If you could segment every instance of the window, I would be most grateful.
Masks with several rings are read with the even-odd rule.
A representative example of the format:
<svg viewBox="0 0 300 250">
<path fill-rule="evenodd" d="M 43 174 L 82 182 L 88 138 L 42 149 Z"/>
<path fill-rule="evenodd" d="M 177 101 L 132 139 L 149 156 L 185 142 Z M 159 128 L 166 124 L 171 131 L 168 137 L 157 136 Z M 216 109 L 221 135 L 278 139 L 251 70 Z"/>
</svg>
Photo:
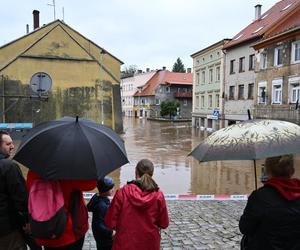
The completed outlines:
<svg viewBox="0 0 300 250">
<path fill-rule="evenodd" d="M 218 107 L 220 106 L 219 94 L 216 94 L 215 99 L 216 97 L 215 103 L 217 108 Z"/>
<path fill-rule="evenodd" d="M 198 109 L 200 105 L 200 100 L 199 96 L 196 96 L 196 99 L 195 108 Z"/>
<path fill-rule="evenodd" d="M 253 54 L 249 56 L 249 70 L 254 70 L 255 66 L 255 55 Z"/>
<path fill-rule="evenodd" d="M 155 99 L 155 103 L 156 105 L 160 105 L 160 99 Z"/>
<path fill-rule="evenodd" d="M 261 82 L 258 82 L 258 104 L 266 104 L 267 92 L 266 94 L 267 88 L 266 88 L 267 86 L 267 82 L 265 81 Z"/>
<path fill-rule="evenodd" d="M 216 81 L 220 81 L 220 66 L 219 66 L 217 67 L 216 68 Z"/>
<path fill-rule="evenodd" d="M 187 99 L 183 99 L 183 105 L 186 106 L 188 105 L 188 103 Z"/>
<path fill-rule="evenodd" d="M 283 47 L 281 46 L 276 48 L 275 47 L 274 54 L 274 66 L 278 66 L 282 65 L 283 61 Z"/>
<path fill-rule="evenodd" d="M 200 82 L 200 75 L 198 71 L 196 74 L 196 84 L 197 86 Z"/>
<path fill-rule="evenodd" d="M 281 104 L 282 98 L 282 81 L 278 80 L 273 80 L 272 85 L 272 103 L 275 104 Z"/>
<path fill-rule="evenodd" d="M 239 85 L 238 88 L 238 99 L 240 100 L 244 99 L 244 85 Z"/>
<path fill-rule="evenodd" d="M 211 108 L 212 108 L 212 95 L 208 95 L 208 107 Z"/>
<path fill-rule="evenodd" d="M 201 80 L 202 84 L 205 84 L 205 70 L 203 70 L 201 74 Z"/>
<path fill-rule="evenodd" d="M 230 74 L 234 74 L 235 73 L 234 64 L 235 64 L 235 60 L 231 60 L 230 63 Z"/>
<path fill-rule="evenodd" d="M 248 84 L 248 99 L 253 99 L 254 97 L 254 83 L 250 83 L 252 84 Z"/>
<path fill-rule="evenodd" d="M 299 101 L 300 89 L 299 83 L 295 84 L 292 84 L 291 87 L 291 102 L 293 103 L 297 103 L 295 102 Z"/>
<path fill-rule="evenodd" d="M 260 68 L 262 69 L 266 69 L 267 67 L 267 53 L 263 52 L 265 53 L 261 53 L 260 58 L 261 56 L 260 61 Z"/>
<path fill-rule="evenodd" d="M 213 69 L 209 69 L 209 83 L 212 83 L 213 81 Z"/>
<path fill-rule="evenodd" d="M 235 90 L 235 86 L 230 86 L 229 89 L 229 99 L 232 100 L 234 99 Z"/>
<path fill-rule="evenodd" d="M 245 57 L 241 57 L 240 59 L 239 57 L 239 72 L 244 72 L 245 70 Z"/>
<path fill-rule="evenodd" d="M 203 96 L 201 96 L 201 108 L 204 108 L 205 106 L 205 97 Z"/>
<path fill-rule="evenodd" d="M 291 55 L 292 59 L 292 63 L 299 63 L 300 61 L 300 41 L 295 41 L 297 42 L 292 43 L 292 57 Z"/>
<path fill-rule="evenodd" d="M 168 85 L 166 88 L 166 93 L 170 93 L 170 87 Z"/>
</svg>

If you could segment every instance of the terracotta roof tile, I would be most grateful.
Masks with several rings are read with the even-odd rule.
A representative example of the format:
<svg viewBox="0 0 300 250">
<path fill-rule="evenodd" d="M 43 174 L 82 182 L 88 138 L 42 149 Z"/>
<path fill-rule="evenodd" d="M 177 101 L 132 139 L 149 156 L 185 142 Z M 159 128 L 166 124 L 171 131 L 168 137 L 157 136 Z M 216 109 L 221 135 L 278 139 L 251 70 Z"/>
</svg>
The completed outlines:
<svg viewBox="0 0 300 250">
<path fill-rule="evenodd" d="M 263 14 L 262 14 L 260 19 L 254 21 L 241 31 L 233 37 L 231 41 L 224 45 L 223 49 L 227 49 L 234 46 L 247 41 L 250 40 L 261 37 L 266 31 L 294 9 L 296 5 L 299 5 L 300 1 L 298 0 L 282 0 L 277 3 Z"/>
</svg>

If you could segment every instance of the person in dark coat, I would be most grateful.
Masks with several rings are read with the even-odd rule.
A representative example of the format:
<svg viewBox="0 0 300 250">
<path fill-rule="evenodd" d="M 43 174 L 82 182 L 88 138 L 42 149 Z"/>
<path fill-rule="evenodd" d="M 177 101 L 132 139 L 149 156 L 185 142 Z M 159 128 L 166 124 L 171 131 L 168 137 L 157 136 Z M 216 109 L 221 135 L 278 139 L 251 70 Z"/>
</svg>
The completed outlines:
<svg viewBox="0 0 300 250">
<path fill-rule="evenodd" d="M 267 158 L 265 164 L 267 174 L 269 178 L 264 184 L 264 186 L 255 191 L 250 195 L 243 214 L 240 219 L 239 226 L 241 233 L 247 236 L 247 249 L 264 250 L 274 249 L 291 250 L 300 249 L 300 179 L 291 178 L 294 173 L 293 160 L 293 155 L 284 155 L 282 156 Z"/>
<path fill-rule="evenodd" d="M 114 186 L 114 182 L 110 177 L 106 176 L 106 177 L 100 179 L 97 183 L 98 193 L 95 194 L 90 201 L 87 206 L 89 211 L 93 213 L 92 220 L 92 229 L 94 237 L 96 241 L 97 246 L 97 250 L 111 250 L 112 246 L 113 236 L 113 231 L 106 227 L 104 220 L 107 210 L 110 205 L 110 201 L 108 197 L 112 195 L 112 191 Z"/>
<path fill-rule="evenodd" d="M 27 201 L 28 197 L 27 196 L 25 181 L 21 171 L 18 165 L 10 159 L 8 159 L 14 148 L 13 142 L 8 133 L 4 131 L 0 131 L 0 249 L 11 250 L 20 250 L 27 249 L 25 243 L 22 233 L 23 221 L 28 216 Z"/>
</svg>

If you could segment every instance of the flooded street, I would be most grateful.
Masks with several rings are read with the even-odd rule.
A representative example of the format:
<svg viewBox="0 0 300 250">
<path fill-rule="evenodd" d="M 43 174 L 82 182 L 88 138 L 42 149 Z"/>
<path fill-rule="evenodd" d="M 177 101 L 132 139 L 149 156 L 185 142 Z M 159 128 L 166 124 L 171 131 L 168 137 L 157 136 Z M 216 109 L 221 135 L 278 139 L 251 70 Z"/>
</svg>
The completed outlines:
<svg viewBox="0 0 300 250">
<path fill-rule="evenodd" d="M 149 121 L 144 119 L 132 118 L 123 118 L 125 135 L 123 135 L 130 163 L 124 166 L 119 170 L 114 172 L 112 176 L 116 181 L 118 185 L 123 185 L 129 180 L 134 179 L 134 168 L 136 164 L 140 159 L 147 158 L 153 161 L 155 165 L 155 169 L 154 178 L 165 193 L 184 194 L 184 193 L 203 194 L 247 194 L 254 190 L 254 176 L 253 161 L 224 161 L 201 163 L 191 157 L 187 157 L 188 153 L 206 137 L 207 133 L 196 128 L 192 128 L 190 123 L 176 123 Z M 295 159 L 296 173 L 296 177 L 300 177 L 300 158 L 298 154 Z M 260 180 L 261 169 L 263 161 L 259 159 L 257 166 L 258 184 Z"/>
<path fill-rule="evenodd" d="M 178 123 L 149 121 L 145 119 L 131 118 L 124 118 L 123 122 L 125 132 L 122 136 L 124 140 L 130 163 L 125 165 L 111 174 L 116 183 L 116 188 L 135 178 L 134 170 L 137 163 L 140 159 L 147 158 L 153 161 L 155 166 L 154 178 L 164 193 L 173 194 L 250 194 L 254 189 L 254 176 L 253 161 L 223 161 L 200 163 L 192 157 L 187 157 L 191 150 L 195 147 L 207 136 L 207 132 L 191 127 L 191 123 Z M 300 155 L 298 154 L 295 159 L 296 177 L 300 178 Z M 260 184 L 261 169 L 263 161 L 259 159 L 257 166 L 258 183 Z M 25 177 L 27 173 L 27 168 L 22 168 Z M 20 141 L 15 141 L 17 147 Z"/>
</svg>

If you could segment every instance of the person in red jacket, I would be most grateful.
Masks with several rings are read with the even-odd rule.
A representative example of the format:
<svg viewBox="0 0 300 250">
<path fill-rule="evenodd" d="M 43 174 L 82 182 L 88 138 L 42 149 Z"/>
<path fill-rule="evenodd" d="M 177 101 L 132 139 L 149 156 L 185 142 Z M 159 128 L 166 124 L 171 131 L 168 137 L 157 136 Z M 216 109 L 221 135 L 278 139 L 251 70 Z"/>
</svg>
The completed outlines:
<svg viewBox="0 0 300 250">
<path fill-rule="evenodd" d="M 121 249 L 124 250 L 128 249 L 133 250 L 137 249 L 150 250 L 160 250 L 160 228 L 164 229 L 168 227 L 169 221 L 166 204 L 163 193 L 159 189 L 157 184 L 152 178 L 154 170 L 153 164 L 150 160 L 144 159 L 139 161 L 135 169 L 136 180 L 129 182 L 115 193 L 114 197 L 105 217 L 105 223 L 107 227 L 117 231 L 116 232 L 113 242 L 113 250 Z"/>
<path fill-rule="evenodd" d="M 83 196 L 82 191 L 88 191 L 94 189 L 96 186 L 96 181 L 78 180 L 61 180 L 60 182 L 64 198 L 65 209 L 68 214 L 67 224 L 63 234 L 60 237 L 52 239 L 36 239 L 37 243 L 42 246 L 44 246 L 44 250 L 81 250 L 83 246 L 85 235 L 89 227 L 88 222 L 88 214 L 87 210 Z M 70 199 L 71 195 L 74 191 L 78 192 L 79 196 L 78 215 L 76 216 L 77 224 L 78 226 L 74 230 L 74 222 L 71 213 L 69 213 L 70 209 Z M 27 184 L 26 182 L 28 193 L 31 187 L 34 180 L 42 178 L 37 174 L 29 169 L 27 177 Z"/>
</svg>

